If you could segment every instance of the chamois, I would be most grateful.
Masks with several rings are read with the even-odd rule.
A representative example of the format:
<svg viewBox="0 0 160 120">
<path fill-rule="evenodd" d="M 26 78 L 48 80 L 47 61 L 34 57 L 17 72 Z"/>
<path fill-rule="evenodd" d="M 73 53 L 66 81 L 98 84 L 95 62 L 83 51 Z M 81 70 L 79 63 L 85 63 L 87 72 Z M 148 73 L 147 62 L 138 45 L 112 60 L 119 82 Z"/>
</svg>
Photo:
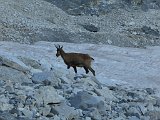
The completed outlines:
<svg viewBox="0 0 160 120">
<path fill-rule="evenodd" d="M 87 54 L 79 53 L 65 53 L 64 49 L 63 51 L 63 46 L 57 45 L 54 46 L 57 48 L 57 52 L 56 55 L 57 57 L 61 56 L 63 58 L 64 62 L 67 66 L 67 70 L 68 69 L 71 67 L 73 67 L 76 74 L 77 72 L 77 68 L 75 67 L 83 67 L 85 70 L 87 75 L 89 73 L 89 69 L 93 74 L 95 77 L 95 72 L 91 67 L 91 61 L 94 60 L 94 59 Z"/>
</svg>

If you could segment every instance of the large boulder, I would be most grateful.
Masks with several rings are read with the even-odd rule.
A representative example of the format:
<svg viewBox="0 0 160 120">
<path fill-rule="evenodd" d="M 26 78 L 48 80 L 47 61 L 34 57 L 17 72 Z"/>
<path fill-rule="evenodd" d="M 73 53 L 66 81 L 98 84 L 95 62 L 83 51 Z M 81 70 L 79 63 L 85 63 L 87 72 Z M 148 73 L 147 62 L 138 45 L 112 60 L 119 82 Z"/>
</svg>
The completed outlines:
<svg viewBox="0 0 160 120">
<path fill-rule="evenodd" d="M 49 104 L 55 104 L 60 103 L 65 99 L 61 96 L 60 96 L 55 88 L 51 86 L 41 86 L 40 88 L 35 90 L 35 97 L 37 104 L 41 106 L 42 105 L 43 106 Z"/>
<path fill-rule="evenodd" d="M 78 109 L 77 110 L 73 107 L 68 106 L 66 102 L 63 102 L 59 104 L 52 107 L 51 112 L 51 113 L 59 115 L 60 117 L 64 117 L 66 119 L 70 119 L 68 120 L 75 119 L 81 119 L 78 117 L 83 116 L 82 114 L 82 110 Z"/>
<path fill-rule="evenodd" d="M 9 81 L 13 81 L 18 83 L 21 84 L 25 82 L 26 83 L 32 83 L 32 82 L 28 77 L 23 71 L 21 71 L 14 69 L 11 67 L 4 66 L 0 66 L 0 72 L 1 80 Z"/>
<path fill-rule="evenodd" d="M 90 94 L 86 91 L 81 91 L 79 92 L 74 96 L 70 98 L 70 102 L 71 106 L 72 106 L 78 109 L 87 110 L 89 108 L 93 107 L 99 109 L 104 109 L 104 101 L 102 101 L 100 97 L 94 96 Z"/>
<path fill-rule="evenodd" d="M 45 72 L 34 73 L 32 77 L 31 78 L 33 83 L 38 84 L 50 85 L 51 84 L 55 87 L 59 87 L 61 81 L 59 81 L 61 80 L 57 78 L 56 74 L 52 71 L 43 71 Z"/>
</svg>

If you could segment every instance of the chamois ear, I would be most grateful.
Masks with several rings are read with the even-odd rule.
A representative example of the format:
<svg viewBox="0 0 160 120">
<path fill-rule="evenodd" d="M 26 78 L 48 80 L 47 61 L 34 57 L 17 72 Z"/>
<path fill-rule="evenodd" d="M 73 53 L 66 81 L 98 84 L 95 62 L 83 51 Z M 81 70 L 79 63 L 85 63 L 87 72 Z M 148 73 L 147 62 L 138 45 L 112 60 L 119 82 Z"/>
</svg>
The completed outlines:
<svg viewBox="0 0 160 120">
<path fill-rule="evenodd" d="M 60 44 L 55 45 L 57 44 L 54 44 L 57 49 L 62 49 L 64 47 L 59 45 Z"/>
<path fill-rule="evenodd" d="M 54 44 L 57 49 L 58 49 L 58 46 L 55 44 Z"/>
<path fill-rule="evenodd" d="M 57 49 L 61 48 L 61 46 L 59 44 L 55 45 L 57 44 L 54 44 Z"/>
</svg>

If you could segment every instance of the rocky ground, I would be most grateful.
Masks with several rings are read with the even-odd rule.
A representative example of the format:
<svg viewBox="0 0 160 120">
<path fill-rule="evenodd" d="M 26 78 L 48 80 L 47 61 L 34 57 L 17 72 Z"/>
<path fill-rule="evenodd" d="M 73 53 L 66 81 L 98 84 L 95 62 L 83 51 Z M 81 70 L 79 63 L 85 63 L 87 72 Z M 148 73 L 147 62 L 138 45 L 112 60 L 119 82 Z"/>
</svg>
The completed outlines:
<svg viewBox="0 0 160 120">
<path fill-rule="evenodd" d="M 160 47 L 147 47 L 150 46 L 156 46 L 160 45 L 160 4 L 159 0 L 70 0 L 0 0 L 0 89 L 0 120 L 160 120 L 160 108 L 159 67 L 159 53 Z M 61 42 L 67 51 L 83 52 L 91 54 L 95 60 L 93 66 L 96 72 L 96 78 L 90 74 L 86 75 L 83 70 L 78 69 L 79 74 L 76 77 L 72 69 L 67 70 L 61 58 L 56 58 L 55 55 L 56 50 L 54 46 L 55 42 Z M 48 42 L 37 42 L 39 41 L 50 41 Z M 124 48 L 126 47 L 137 47 L 135 48 Z"/>
<path fill-rule="evenodd" d="M 124 0 L 82 0 L 80 3 L 79 0 L 70 0 L 72 1 L 64 0 L 44 0 L 23 0 L 19 1 L 15 0 L 0 0 L 0 11 L 1 15 L 0 20 L 0 35 L 1 41 L 14 41 L 22 43 L 33 43 L 37 41 L 50 41 L 82 43 L 93 43 L 100 44 L 98 43 L 109 44 L 118 46 L 137 47 L 143 47 L 147 45 L 160 45 L 160 21 L 159 23 L 160 15 L 160 10 L 160 5 L 159 0 L 130 0 L 132 1 Z"/>
<path fill-rule="evenodd" d="M 0 42 L 0 110 L 0 119 L 3 120 L 60 120 L 160 120 L 160 98 L 156 94 L 157 90 L 153 87 L 149 88 L 148 87 L 138 88 L 134 87 L 136 86 L 117 84 L 110 85 L 104 84 L 99 82 L 100 77 L 93 77 L 90 73 L 89 75 L 81 74 L 75 76 L 72 69 L 69 70 L 68 71 L 61 58 L 59 59 L 55 57 L 56 48 L 54 47 L 54 43 L 39 42 L 34 45 L 28 45 L 16 43 L 8 42 Z M 110 81 L 110 79 L 104 79 L 104 81 Z M 121 49 L 116 49 L 120 52 Z M 94 66 L 94 68 L 99 66 Z M 80 46 L 84 46 L 83 44 Z"/>
</svg>

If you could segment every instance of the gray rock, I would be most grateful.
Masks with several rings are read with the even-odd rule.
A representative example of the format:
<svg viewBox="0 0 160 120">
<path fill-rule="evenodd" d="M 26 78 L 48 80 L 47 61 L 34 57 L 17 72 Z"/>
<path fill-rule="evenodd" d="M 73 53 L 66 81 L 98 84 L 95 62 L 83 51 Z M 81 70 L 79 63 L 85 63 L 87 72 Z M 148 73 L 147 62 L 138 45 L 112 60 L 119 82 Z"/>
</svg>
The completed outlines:
<svg viewBox="0 0 160 120">
<path fill-rule="evenodd" d="M 11 80 L 9 81 L 13 81 L 20 84 L 24 82 L 28 83 L 32 83 L 32 81 L 26 76 L 27 75 L 22 72 L 15 69 L 13 69 L 9 67 L 4 66 L 0 66 L 0 73 L 1 79 L 8 81 Z"/>
<path fill-rule="evenodd" d="M 153 105 L 159 107 L 160 107 L 160 98 L 157 98 L 156 100 L 156 104 Z"/>
<path fill-rule="evenodd" d="M 157 0 L 154 1 L 150 0 L 143 0 L 142 8 L 146 8 L 147 10 L 150 9 L 159 9 L 160 7 L 160 2 Z"/>
<path fill-rule="evenodd" d="M 147 109 L 143 104 L 139 104 L 138 106 L 143 116 L 144 114 L 145 116 L 146 111 L 147 113 Z"/>
<path fill-rule="evenodd" d="M 97 109 L 95 108 L 94 108 L 90 110 L 89 117 L 90 117 L 94 120 L 101 120 L 102 119 L 101 115 Z"/>
<path fill-rule="evenodd" d="M 14 106 L 19 104 L 20 102 L 21 104 L 21 99 L 17 97 L 12 97 L 11 99 L 10 97 L 9 104 L 13 104 Z"/>
<path fill-rule="evenodd" d="M 150 94 L 155 94 L 155 90 L 151 88 L 146 88 L 147 93 Z"/>
<path fill-rule="evenodd" d="M 79 1 L 75 0 L 77 1 L 72 0 L 70 1 L 65 1 L 61 0 L 58 2 L 55 0 L 45 0 L 51 3 L 56 5 L 56 6 L 61 8 L 63 10 L 69 14 L 74 15 L 84 15 L 82 14 L 91 15 L 96 15 L 98 14 L 98 10 L 93 8 L 93 6 L 91 9 L 91 4 L 94 4 L 95 6 L 98 5 L 99 1 L 85 0 Z"/>
<path fill-rule="evenodd" d="M 116 120 L 123 120 L 127 119 L 121 116 L 118 117 L 113 119 Z"/>
<path fill-rule="evenodd" d="M 11 114 L 7 112 L 0 112 L 0 120 L 19 120 L 17 119 Z"/>
<path fill-rule="evenodd" d="M 47 80 L 47 81 L 51 80 L 52 78 L 49 77 L 53 74 L 50 72 L 41 72 L 39 73 L 34 73 L 31 79 L 32 79 L 32 82 L 36 84 L 41 84 L 45 81 Z M 48 75 L 49 75 L 49 76 L 48 77 Z M 52 81 L 50 81 L 50 82 L 51 82 Z"/>
<path fill-rule="evenodd" d="M 152 103 L 148 103 L 147 108 L 149 111 L 153 111 L 154 109 L 154 107 Z"/>
<path fill-rule="evenodd" d="M 92 95 L 85 91 L 80 91 L 82 92 L 78 92 L 74 97 L 71 97 L 69 103 L 70 101 L 71 106 L 75 107 L 75 108 L 79 109 L 79 108 L 83 110 L 87 110 L 89 108 L 94 107 L 98 109 L 104 109 L 104 103 L 100 98 L 96 96 L 92 96 Z"/>
<path fill-rule="evenodd" d="M 112 101 L 116 101 L 117 99 L 113 94 L 113 92 L 106 87 L 103 87 L 103 89 L 96 89 L 95 87 L 94 91 L 98 96 L 102 96 L 106 99 L 104 100 L 108 102 Z"/>
<path fill-rule="evenodd" d="M 151 120 L 149 116 L 141 116 L 141 120 Z"/>
<path fill-rule="evenodd" d="M 30 119 L 34 118 L 34 112 L 27 107 L 23 108 L 18 108 L 18 110 L 22 112 L 24 116 L 29 118 Z M 21 117 L 22 117 L 22 116 L 21 115 Z"/>
<path fill-rule="evenodd" d="M 52 107 L 51 113 L 59 115 L 60 117 L 64 116 L 65 119 L 70 119 L 68 120 L 74 119 L 78 119 L 80 115 L 81 117 L 82 115 L 81 111 L 82 112 L 83 111 L 77 110 L 74 109 L 76 108 L 68 106 L 64 101 L 63 103 L 59 103 L 61 104 L 54 106 L 56 107 Z"/>
<path fill-rule="evenodd" d="M 32 77 L 33 78 L 31 78 L 33 83 L 38 84 L 50 85 L 51 84 L 56 87 L 59 87 L 60 80 L 56 77 L 55 73 L 51 71 L 44 71 L 46 72 L 34 73 Z"/>
<path fill-rule="evenodd" d="M 0 60 L 2 63 L 2 64 L 10 67 L 17 70 L 21 71 L 25 73 L 29 73 L 29 67 L 28 67 L 21 61 L 15 57 L 13 56 L 8 56 L 10 55 L 6 56 L 8 55 L 3 56 L 5 55 L 0 55 Z"/>
<path fill-rule="evenodd" d="M 133 97 L 131 98 L 135 98 L 139 96 L 135 93 L 133 92 L 129 92 L 128 91 L 127 96 Z"/>
<path fill-rule="evenodd" d="M 25 65 L 30 66 L 35 69 L 41 69 L 41 64 L 37 61 L 30 58 L 19 56 L 18 59 L 22 61 Z"/>
<path fill-rule="evenodd" d="M 0 88 L 0 92 L 1 94 L 5 94 L 6 90 L 4 88 Z"/>
<path fill-rule="evenodd" d="M 97 27 L 91 24 L 89 25 L 82 25 L 84 28 L 85 29 L 88 31 L 93 32 L 98 32 L 100 28 Z"/>
<path fill-rule="evenodd" d="M 37 119 L 39 120 L 50 120 L 50 118 L 43 116 L 42 116 Z M 59 119 L 57 119 L 57 120 L 61 120 Z M 54 119 L 53 118 L 53 120 L 54 120 Z M 55 119 L 55 120 L 56 120 L 56 119 Z"/>
<path fill-rule="evenodd" d="M 59 116 L 55 115 L 53 120 L 61 120 L 61 118 Z"/>
<path fill-rule="evenodd" d="M 149 34 L 155 36 L 159 36 L 160 35 L 158 29 L 153 30 L 155 29 L 151 29 L 151 27 L 145 26 L 144 27 L 143 25 L 142 30 L 145 34 Z"/>
<path fill-rule="evenodd" d="M 131 118 L 130 116 L 128 120 L 141 120 L 139 118 L 135 116 L 131 116 Z"/>
<path fill-rule="evenodd" d="M 4 111 L 7 110 L 11 110 L 13 107 L 13 105 L 6 103 L 2 103 L 1 101 L 0 106 L 0 110 Z"/>
<path fill-rule="evenodd" d="M 32 96 L 27 96 L 25 100 L 24 106 L 25 105 L 34 105 L 34 103 L 36 103 L 35 97 L 34 99 Z"/>
<path fill-rule="evenodd" d="M 91 120 L 91 118 L 90 117 L 86 117 L 85 120 Z"/>
<path fill-rule="evenodd" d="M 19 111 L 18 111 L 17 107 L 15 107 L 9 111 L 9 113 L 19 115 Z"/>
<path fill-rule="evenodd" d="M 39 107 L 39 113 L 44 116 L 50 115 L 49 114 L 51 110 L 51 107 L 48 105 L 43 106 L 45 107 Z"/>
<path fill-rule="evenodd" d="M 8 91 L 10 93 L 14 93 L 14 90 L 13 85 L 8 85 L 5 87 L 6 91 Z"/>
<path fill-rule="evenodd" d="M 13 105 L 9 104 L 9 99 L 7 95 L 6 97 L 3 93 L 1 96 L 0 94 L 0 109 L 1 111 L 10 110 L 13 108 Z"/>
<path fill-rule="evenodd" d="M 151 120 L 159 120 L 160 118 L 160 111 L 150 111 L 146 114 L 149 115 Z"/>
<path fill-rule="evenodd" d="M 40 88 L 35 91 L 35 95 L 36 103 L 41 106 L 42 105 L 46 105 L 50 103 L 56 104 L 59 103 L 60 103 L 65 99 L 57 93 L 57 91 L 54 87 L 50 86 L 41 86 Z"/>
<path fill-rule="evenodd" d="M 5 81 L 4 80 L 0 80 L 0 87 L 3 87 L 5 85 Z"/>
<path fill-rule="evenodd" d="M 125 115 L 128 116 L 135 116 L 140 119 L 141 114 L 140 114 L 139 110 L 135 107 L 131 107 L 126 111 Z"/>
</svg>

